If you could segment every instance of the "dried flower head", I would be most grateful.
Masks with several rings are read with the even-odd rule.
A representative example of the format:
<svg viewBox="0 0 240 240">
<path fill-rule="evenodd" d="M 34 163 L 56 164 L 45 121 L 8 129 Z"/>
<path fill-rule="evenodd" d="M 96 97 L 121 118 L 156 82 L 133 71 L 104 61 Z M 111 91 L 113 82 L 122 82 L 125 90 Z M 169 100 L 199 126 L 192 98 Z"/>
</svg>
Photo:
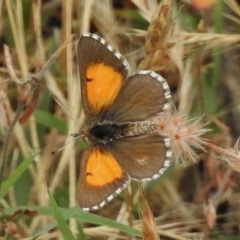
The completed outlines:
<svg viewBox="0 0 240 240">
<path fill-rule="evenodd" d="M 217 218 L 216 207 L 214 205 L 212 200 L 210 199 L 209 198 L 207 204 L 204 204 L 203 209 L 204 216 L 206 220 L 207 224 L 210 229 L 213 229 L 214 225 L 215 226 Z"/>
<path fill-rule="evenodd" d="M 220 158 L 224 161 L 228 163 L 231 168 L 236 171 L 240 172 L 240 137 L 236 142 L 233 148 L 231 148 L 225 149 L 217 146 L 211 143 L 206 144 L 213 149 L 215 151 L 220 154 Z"/>
<path fill-rule="evenodd" d="M 142 200 L 142 204 L 141 208 L 142 212 L 142 227 L 143 239 L 146 240 L 150 239 L 153 240 L 160 240 L 159 234 L 158 233 L 156 224 L 155 219 L 151 210 L 146 200 L 146 197 L 142 189 L 141 190 Z"/>
<path fill-rule="evenodd" d="M 150 69 L 155 71 L 159 71 L 163 70 L 166 66 L 166 61 L 171 62 L 168 55 L 168 51 L 175 45 L 170 40 L 172 35 L 174 24 L 173 24 L 171 11 L 172 11 L 172 0 L 163 0 L 154 14 L 151 22 L 147 32 L 146 39 L 145 47 L 146 57 L 140 64 L 139 69 L 143 70 L 144 69 Z"/>
<path fill-rule="evenodd" d="M 204 133 L 210 130 L 206 128 L 201 123 L 201 118 L 194 119 L 188 120 L 180 113 L 176 111 L 172 114 L 169 112 L 167 112 L 161 116 L 158 122 L 161 133 L 165 135 L 171 139 L 172 143 L 173 158 L 177 163 L 182 162 L 185 160 L 191 160 L 197 163 L 198 159 L 197 153 L 194 151 L 197 149 L 205 150 L 203 145 L 206 145 L 206 141 L 203 137 Z"/>
</svg>

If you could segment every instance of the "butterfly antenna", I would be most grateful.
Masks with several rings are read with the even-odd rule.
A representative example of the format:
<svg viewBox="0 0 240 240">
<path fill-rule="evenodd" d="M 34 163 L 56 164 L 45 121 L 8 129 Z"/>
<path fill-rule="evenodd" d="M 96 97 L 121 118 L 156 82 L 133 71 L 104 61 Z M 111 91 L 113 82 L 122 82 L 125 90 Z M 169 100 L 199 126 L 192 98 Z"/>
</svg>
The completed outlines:
<svg viewBox="0 0 240 240">
<path fill-rule="evenodd" d="M 73 139 L 67 143 L 63 146 L 55 151 L 54 150 L 51 154 L 53 155 L 58 152 L 62 150 L 67 146 L 72 143 L 75 139 Z"/>
<path fill-rule="evenodd" d="M 73 120 L 73 118 L 69 113 L 58 100 L 53 94 L 52 96 L 54 99 L 62 109 L 65 113 L 75 124 L 79 125 L 75 120 L 74 118 Z"/>
</svg>

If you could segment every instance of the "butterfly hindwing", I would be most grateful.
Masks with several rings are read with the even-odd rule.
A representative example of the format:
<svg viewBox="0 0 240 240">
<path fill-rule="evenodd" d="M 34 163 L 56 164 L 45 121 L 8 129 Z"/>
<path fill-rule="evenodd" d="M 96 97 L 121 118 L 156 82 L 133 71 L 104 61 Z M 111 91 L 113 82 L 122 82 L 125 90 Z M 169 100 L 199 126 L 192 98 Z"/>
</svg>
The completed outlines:
<svg viewBox="0 0 240 240">
<path fill-rule="evenodd" d="M 122 168 L 126 171 L 130 178 L 139 180 L 143 181 L 148 180 L 155 179 L 160 176 L 169 164 L 169 160 L 171 156 L 170 145 L 170 140 L 167 138 L 165 138 L 159 134 L 154 132 L 149 134 L 116 139 L 113 141 L 109 147 L 109 149 L 112 154 L 118 161 Z"/>
<path fill-rule="evenodd" d="M 102 145 L 99 144 L 92 146 L 85 152 L 83 157 L 81 161 L 81 166 L 79 178 L 78 189 L 78 195 L 77 197 L 79 205 L 85 210 L 96 209 L 102 206 L 107 202 L 111 200 L 114 196 L 118 194 L 127 186 L 129 182 L 129 178 L 125 171 L 121 167 L 118 162 L 110 152 Z"/>
</svg>

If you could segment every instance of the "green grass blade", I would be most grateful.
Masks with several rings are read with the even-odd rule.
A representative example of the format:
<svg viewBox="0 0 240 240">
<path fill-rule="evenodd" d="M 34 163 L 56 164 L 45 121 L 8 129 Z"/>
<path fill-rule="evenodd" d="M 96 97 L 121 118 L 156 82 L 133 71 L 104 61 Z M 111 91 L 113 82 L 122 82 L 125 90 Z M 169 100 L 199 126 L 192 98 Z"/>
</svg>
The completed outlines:
<svg viewBox="0 0 240 240">
<path fill-rule="evenodd" d="M 5 196 L 8 191 L 10 187 L 12 187 L 17 180 L 21 177 L 24 172 L 33 161 L 35 156 L 36 155 L 32 155 L 23 161 L 21 163 L 18 167 L 14 172 L 13 174 L 12 174 L 5 180 L 1 186 L 1 190 L 0 195 L 1 198 Z"/>
<path fill-rule="evenodd" d="M 64 238 L 64 239 L 69 240 L 75 240 L 75 239 L 67 224 L 65 219 L 64 218 L 55 201 L 51 193 L 49 193 L 50 201 L 51 204 L 53 208 L 54 214 L 58 224 L 60 230 Z"/>
<path fill-rule="evenodd" d="M 117 230 L 124 233 L 131 235 L 131 236 L 142 237 L 142 235 L 140 231 L 130 226 L 128 226 L 110 219 L 93 214 L 92 213 L 84 212 L 77 206 L 69 209 L 65 208 L 58 208 L 58 210 L 62 216 L 62 217 L 65 221 L 71 218 L 73 218 L 79 221 L 80 222 L 85 222 L 109 227 Z M 38 213 L 43 215 L 52 216 L 55 214 L 53 209 L 52 207 L 34 206 L 28 207 L 30 206 L 23 206 L 16 208 L 17 207 L 12 208 L 4 209 L 4 212 L 9 215 L 10 215 L 19 209 L 27 208 L 30 209 L 38 211 Z M 57 227 L 58 225 L 57 221 L 53 221 L 38 231 L 32 238 L 36 238 L 40 236 Z"/>
<path fill-rule="evenodd" d="M 71 208 L 71 210 L 73 213 L 73 217 L 78 220 L 94 224 L 106 226 L 128 234 L 133 236 L 142 237 L 142 235 L 140 231 L 134 228 L 121 223 L 115 221 L 111 219 L 106 218 L 90 213 L 81 211 L 79 208 L 80 207 L 75 207 Z"/>
</svg>

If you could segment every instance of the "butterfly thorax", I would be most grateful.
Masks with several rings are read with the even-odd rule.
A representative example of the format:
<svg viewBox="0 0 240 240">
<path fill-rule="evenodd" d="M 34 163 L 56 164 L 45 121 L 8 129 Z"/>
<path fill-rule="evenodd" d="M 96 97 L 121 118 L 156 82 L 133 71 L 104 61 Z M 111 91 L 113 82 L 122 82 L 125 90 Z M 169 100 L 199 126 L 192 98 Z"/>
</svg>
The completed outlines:
<svg viewBox="0 0 240 240">
<path fill-rule="evenodd" d="M 149 121 L 142 121 L 144 122 L 123 123 L 119 124 L 107 122 L 105 123 L 100 123 L 93 126 L 90 130 L 90 135 L 93 141 L 102 142 L 106 142 L 111 141 L 118 138 L 134 136 L 146 134 L 146 133 L 151 132 L 157 129 L 157 125 Z"/>
</svg>

